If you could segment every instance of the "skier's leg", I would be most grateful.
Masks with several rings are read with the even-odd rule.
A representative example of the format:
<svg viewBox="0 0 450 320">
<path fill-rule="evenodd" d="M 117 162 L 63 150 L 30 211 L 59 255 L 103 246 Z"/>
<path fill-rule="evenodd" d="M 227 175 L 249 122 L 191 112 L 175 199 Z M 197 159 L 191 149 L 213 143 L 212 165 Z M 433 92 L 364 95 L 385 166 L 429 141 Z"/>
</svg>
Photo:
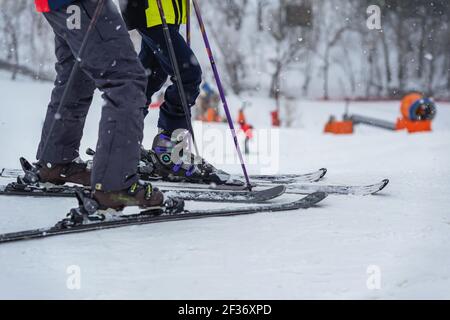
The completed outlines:
<svg viewBox="0 0 450 320">
<path fill-rule="evenodd" d="M 58 109 L 75 61 L 74 55 L 65 40 L 60 35 L 55 35 L 55 51 L 57 62 L 55 66 L 57 74 L 46 116 L 37 153 L 38 162 L 36 166 L 38 179 L 41 182 L 57 184 L 62 184 L 69 182 L 89 186 L 91 182 L 91 173 L 86 164 L 79 160 L 79 148 L 86 117 L 93 98 L 95 83 L 83 72 L 77 72 L 75 82 L 68 94 L 66 102 L 58 114 Z M 33 179 L 28 179 L 24 176 L 23 183 L 34 183 Z"/>
<path fill-rule="evenodd" d="M 136 174 L 140 152 L 140 146 L 143 136 L 143 119 L 142 108 L 145 104 L 146 100 L 145 94 L 146 80 L 145 72 L 137 57 L 125 25 L 116 7 L 112 1 L 108 0 L 100 16 L 86 47 L 86 54 L 82 59 L 80 67 L 95 83 L 96 87 L 102 91 L 105 103 L 103 107 L 95 156 L 92 175 L 92 186 L 101 191 L 117 191 L 127 189 L 139 179 Z M 84 0 L 76 3 L 81 9 L 81 30 L 69 30 L 66 25 L 67 15 L 65 6 L 60 10 L 44 14 L 56 33 L 66 40 L 74 55 L 78 52 L 87 30 L 90 20 L 96 8 L 97 2 Z"/>
<path fill-rule="evenodd" d="M 194 157 L 188 150 L 186 134 L 188 126 L 178 89 L 174 73 L 162 27 L 157 27 L 139 30 L 144 42 L 151 48 L 165 72 L 171 76 L 173 84 L 166 90 L 165 101 L 161 106 L 158 124 L 160 131 L 154 139 L 152 149 L 147 154 L 147 160 L 151 163 L 151 167 L 156 175 L 177 181 L 186 179 L 195 182 L 200 181 L 219 184 L 232 183 L 229 175 L 222 171 L 217 169 L 199 156 Z M 179 32 L 179 27 L 171 25 L 169 28 L 184 89 L 186 94 L 189 107 L 193 106 L 200 92 L 199 88 L 202 80 L 202 72 L 199 64 L 193 52 Z M 242 184 L 238 180 L 236 184 Z"/>
<path fill-rule="evenodd" d="M 142 64 L 146 70 L 148 77 L 147 90 L 146 88 L 147 103 L 144 109 L 144 115 L 146 116 L 148 113 L 148 106 L 151 104 L 153 95 L 161 89 L 168 78 L 168 74 L 164 70 L 153 52 L 152 48 L 147 45 L 145 41 L 142 41 L 141 46 L 141 50 L 139 54 L 139 58 Z"/>
<path fill-rule="evenodd" d="M 174 71 L 172 66 L 163 31 L 162 26 L 159 26 L 151 28 L 139 30 L 147 46 L 152 49 L 160 64 L 164 71 L 172 77 L 173 84 L 166 90 L 165 97 L 165 101 L 160 109 L 160 114 L 158 123 L 158 127 L 168 132 L 172 132 L 178 129 L 187 129 L 188 127 L 180 96 L 178 92 L 177 83 L 174 78 Z M 193 51 L 188 45 L 180 33 L 178 26 L 170 25 L 169 28 L 176 55 L 184 89 L 186 93 L 187 100 L 189 107 L 193 106 L 200 92 L 199 88 L 202 80 L 202 71 Z"/>
<path fill-rule="evenodd" d="M 57 75 L 48 108 L 37 153 L 37 159 L 43 163 L 60 164 L 69 163 L 79 156 L 79 147 L 87 114 L 92 101 L 95 88 L 94 82 L 83 72 L 78 72 L 72 88 L 68 93 L 68 99 L 67 104 L 62 107 L 61 114 L 57 114 L 57 110 L 59 105 L 69 77 L 75 62 L 74 56 L 70 48 L 64 39 L 60 35 L 55 35 L 55 52 L 57 61 L 55 67 Z M 47 136 L 52 125 L 54 125 L 51 136 Z"/>
</svg>

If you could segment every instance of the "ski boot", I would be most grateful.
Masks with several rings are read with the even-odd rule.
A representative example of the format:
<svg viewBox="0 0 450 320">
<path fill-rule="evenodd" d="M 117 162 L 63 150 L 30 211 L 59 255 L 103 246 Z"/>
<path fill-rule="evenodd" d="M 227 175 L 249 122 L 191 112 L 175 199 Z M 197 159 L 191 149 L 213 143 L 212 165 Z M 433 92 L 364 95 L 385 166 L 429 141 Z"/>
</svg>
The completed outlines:
<svg viewBox="0 0 450 320">
<path fill-rule="evenodd" d="M 136 182 L 127 189 L 115 192 L 107 192 L 100 190 L 95 190 L 93 193 L 93 197 L 98 203 L 100 209 L 112 209 L 120 211 L 129 206 L 137 206 L 143 209 L 152 208 L 159 208 L 163 206 L 164 202 L 164 195 L 158 188 L 154 188 L 150 183 L 146 183 Z"/>
<path fill-rule="evenodd" d="M 156 178 L 159 177 L 165 180 L 176 182 L 186 182 L 210 184 L 220 185 L 245 186 L 245 182 L 233 179 L 230 174 L 216 168 L 204 159 L 189 152 L 187 146 L 187 132 L 179 129 L 180 133 L 178 135 L 163 131 L 157 134 L 153 141 L 152 150 L 148 150 L 142 149 L 141 156 L 141 161 L 145 164 L 139 167 L 139 173 L 143 175 Z M 173 159 L 174 153 L 178 159 Z"/>
<path fill-rule="evenodd" d="M 145 184 L 135 183 L 127 190 L 116 192 L 109 192 L 95 191 L 92 195 L 88 195 L 81 189 L 77 189 L 75 193 L 78 200 L 79 207 L 71 209 L 71 210 L 65 219 L 61 221 L 55 226 L 56 228 L 65 229 L 75 226 L 86 224 L 97 223 L 108 221 L 113 221 L 121 216 L 124 209 L 129 206 L 136 206 L 145 210 L 137 214 L 144 216 L 157 216 L 163 214 L 178 214 L 184 211 L 184 200 L 176 198 L 169 198 L 164 201 L 164 195 L 157 188 L 153 188 L 150 184 Z"/>
<path fill-rule="evenodd" d="M 20 162 L 25 174 L 23 177 L 18 177 L 18 183 L 27 185 L 46 184 L 56 185 L 59 186 L 68 183 L 72 183 L 84 186 L 90 186 L 91 174 L 91 170 L 88 163 L 84 162 L 79 158 L 78 158 L 71 162 L 66 164 L 46 164 L 40 161 L 34 165 L 30 164 L 25 158 L 20 158 Z"/>
</svg>

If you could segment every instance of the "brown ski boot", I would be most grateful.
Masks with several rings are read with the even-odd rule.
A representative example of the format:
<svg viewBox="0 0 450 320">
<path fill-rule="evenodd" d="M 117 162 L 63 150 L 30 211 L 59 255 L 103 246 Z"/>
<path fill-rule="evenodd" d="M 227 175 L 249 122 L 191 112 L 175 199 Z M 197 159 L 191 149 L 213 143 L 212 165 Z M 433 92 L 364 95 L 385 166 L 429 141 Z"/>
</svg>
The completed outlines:
<svg viewBox="0 0 450 320">
<path fill-rule="evenodd" d="M 87 186 L 91 186 L 91 172 L 88 167 L 87 163 L 79 161 L 75 161 L 65 164 L 46 164 L 41 162 L 36 165 L 37 170 L 37 174 L 39 178 L 39 182 L 44 183 L 49 183 L 57 185 L 63 185 L 66 183 L 72 183 Z"/>
<path fill-rule="evenodd" d="M 94 190 L 93 197 L 98 203 L 101 210 L 112 209 L 119 211 L 123 210 L 126 206 L 137 206 L 144 209 L 159 208 L 164 207 L 164 196 L 162 192 L 148 183 L 146 184 L 134 183 L 131 187 L 125 190 L 119 191 L 107 192 L 99 190 Z"/>
<path fill-rule="evenodd" d="M 58 225 L 63 228 L 81 225 L 87 223 L 101 223 L 107 221 L 116 221 L 115 217 L 123 218 L 121 211 L 128 206 L 138 206 L 144 209 L 144 211 L 129 216 L 137 219 L 141 216 L 148 216 L 153 217 L 164 214 L 172 215 L 184 212 L 184 199 L 168 197 L 165 200 L 162 193 L 157 189 L 148 184 L 135 183 L 130 188 L 123 191 L 115 192 L 106 192 L 98 190 L 91 194 L 88 194 L 81 189 L 76 189 L 75 194 L 78 200 L 79 208 L 72 208 L 66 219 L 62 220 Z"/>
<path fill-rule="evenodd" d="M 21 165 L 24 172 L 24 176 L 19 176 L 16 181 L 20 184 L 29 185 L 33 185 L 41 183 L 48 183 L 56 185 L 63 185 L 66 183 L 72 183 L 90 187 L 91 173 L 90 168 L 87 163 L 80 160 L 79 158 L 69 163 L 63 164 L 52 164 L 41 161 L 32 165 L 29 161 L 22 157 L 20 160 Z"/>
</svg>

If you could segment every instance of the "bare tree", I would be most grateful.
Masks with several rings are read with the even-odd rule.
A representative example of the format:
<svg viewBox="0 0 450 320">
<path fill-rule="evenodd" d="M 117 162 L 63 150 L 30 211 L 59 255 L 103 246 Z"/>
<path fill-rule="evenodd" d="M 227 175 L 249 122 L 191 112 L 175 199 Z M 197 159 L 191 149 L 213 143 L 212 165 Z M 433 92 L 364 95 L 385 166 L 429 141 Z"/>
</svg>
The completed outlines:
<svg viewBox="0 0 450 320">
<path fill-rule="evenodd" d="M 410 90 L 418 90 L 440 97 L 450 97 L 450 0 L 341 0 L 217 0 L 201 2 L 206 21 L 218 52 L 217 62 L 223 67 L 227 88 L 237 95 L 250 90 L 267 90 L 271 97 L 278 98 L 282 86 L 283 95 L 310 95 L 327 99 L 341 94 L 343 89 L 352 96 L 376 97 L 401 95 Z M 14 80 L 20 73 L 29 75 L 37 79 L 51 79 L 53 74 L 54 55 L 49 53 L 53 51 L 54 41 L 48 25 L 41 14 L 37 14 L 29 0 L 0 0 L 0 68 L 8 70 Z M 382 30 L 369 30 L 366 25 L 368 5 L 379 5 L 382 13 Z M 310 4 L 313 23 L 308 26 L 294 26 L 289 22 L 305 14 L 309 10 L 296 10 L 291 8 Z M 284 80 L 292 75 L 288 82 Z"/>
<path fill-rule="evenodd" d="M 268 0 L 258 0 L 257 3 L 257 27 L 260 32 L 264 31 L 264 13 L 266 8 L 269 4 L 270 1 Z"/>
<path fill-rule="evenodd" d="M 219 49 L 221 53 L 221 62 L 225 67 L 228 78 L 228 82 L 229 86 L 235 94 L 239 95 L 245 88 L 243 83 L 246 77 L 246 70 L 247 66 L 246 61 L 247 52 L 242 51 L 242 47 L 243 37 L 242 32 L 248 4 L 248 0 L 226 0 L 220 1 L 205 2 L 205 6 L 209 6 L 210 11 L 215 13 L 213 17 L 209 16 L 208 25 Z"/>
<path fill-rule="evenodd" d="M 3 0 L 1 4 L 2 6 L 1 15 L 3 23 L 3 32 L 5 36 L 5 39 L 7 51 L 7 55 L 6 57 L 7 61 L 11 63 L 12 68 L 12 79 L 15 80 L 19 71 L 19 42 L 20 34 L 22 29 L 20 17 L 25 10 L 27 4 L 26 0 L 7 1 Z"/>
<path fill-rule="evenodd" d="M 317 56 L 322 62 L 323 88 L 323 98 L 327 100 L 329 97 L 329 75 L 332 64 L 331 58 L 332 52 L 336 47 L 338 47 L 343 36 L 347 31 L 351 30 L 349 19 L 345 17 L 345 12 L 349 12 L 349 3 L 337 5 L 332 1 L 320 0 L 315 3 L 315 12 L 321 12 L 321 18 L 314 28 L 316 34 L 315 39 L 319 44 L 314 48 Z"/>
<path fill-rule="evenodd" d="M 287 0 L 281 0 L 276 6 L 272 6 L 267 13 L 266 18 L 269 22 L 268 33 L 273 43 L 274 50 L 274 54 L 269 60 L 273 66 L 271 74 L 270 96 L 276 99 L 278 106 L 281 90 L 281 80 L 283 72 L 290 68 L 294 64 L 299 64 L 301 56 L 305 55 L 309 48 L 310 43 L 309 39 L 311 31 L 309 26 L 304 26 L 300 23 L 296 24 L 291 24 L 287 22 L 286 14 L 291 7 L 292 2 Z M 303 87 L 308 86 L 308 82 L 305 82 Z"/>
<path fill-rule="evenodd" d="M 53 38 L 50 33 L 48 24 L 44 20 L 42 15 L 36 13 L 33 6 L 26 0 L 9 1 L 7 0 L 0 0 L 1 7 L 0 16 L 0 28 L 2 35 L 0 45 L 0 68 L 11 72 L 11 77 L 14 81 L 19 73 L 40 80 L 51 80 L 53 77 L 51 72 L 48 72 L 48 68 L 53 61 L 54 57 L 48 53 L 53 50 Z"/>
</svg>

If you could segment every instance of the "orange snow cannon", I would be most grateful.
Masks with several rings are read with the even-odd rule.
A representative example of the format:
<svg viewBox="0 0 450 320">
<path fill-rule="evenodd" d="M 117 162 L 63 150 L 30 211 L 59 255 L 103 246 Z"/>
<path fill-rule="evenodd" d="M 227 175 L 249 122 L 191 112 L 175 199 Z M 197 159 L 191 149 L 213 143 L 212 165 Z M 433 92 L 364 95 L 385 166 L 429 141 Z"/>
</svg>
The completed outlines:
<svg viewBox="0 0 450 320">
<path fill-rule="evenodd" d="M 419 93 L 413 93 L 407 94 L 401 101 L 401 112 L 402 116 L 406 119 L 410 119 L 410 109 L 413 104 L 423 98 L 423 95 Z"/>
<path fill-rule="evenodd" d="M 401 104 L 401 113 L 403 118 L 397 120 L 396 127 L 397 130 L 402 130 L 406 129 L 410 133 L 423 132 L 427 132 L 432 131 L 431 123 L 434 118 L 436 114 L 436 106 L 433 99 L 426 97 L 419 93 L 414 92 L 407 95 L 402 99 Z"/>
<path fill-rule="evenodd" d="M 417 93 L 412 93 L 407 95 L 402 99 L 401 104 L 401 113 L 404 119 L 412 121 L 416 121 L 433 120 L 436 115 L 436 106 L 434 100 L 431 98 L 426 97 L 421 94 Z"/>
<path fill-rule="evenodd" d="M 394 131 L 406 130 L 410 133 L 424 132 L 428 132 L 432 131 L 432 120 L 435 118 L 437 109 L 434 100 L 419 93 L 414 92 L 407 95 L 402 99 L 400 109 L 402 117 L 393 122 L 366 116 L 355 114 L 344 114 L 343 121 L 336 121 L 335 117 L 331 116 L 328 122 L 325 126 L 324 133 L 342 134 L 349 134 L 353 133 L 354 126 L 362 124 L 387 130 Z"/>
</svg>

